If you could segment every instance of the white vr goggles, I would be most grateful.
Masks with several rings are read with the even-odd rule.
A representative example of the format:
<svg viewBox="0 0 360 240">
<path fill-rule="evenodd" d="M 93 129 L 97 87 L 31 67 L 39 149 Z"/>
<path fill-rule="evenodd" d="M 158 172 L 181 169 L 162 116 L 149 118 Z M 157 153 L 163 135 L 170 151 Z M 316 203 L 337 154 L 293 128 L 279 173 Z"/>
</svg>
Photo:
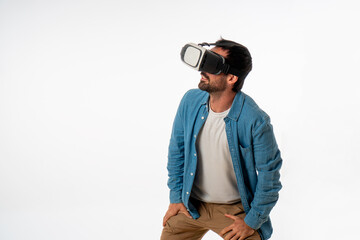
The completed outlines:
<svg viewBox="0 0 360 240">
<path fill-rule="evenodd" d="M 227 64 L 224 57 L 218 54 L 203 47 L 204 45 L 210 46 L 215 44 L 202 43 L 200 44 L 188 43 L 182 48 L 181 53 L 181 60 L 186 64 L 196 70 L 205 72 L 217 75 L 221 73 L 232 74 L 236 76 L 240 76 L 241 72 Z"/>
</svg>

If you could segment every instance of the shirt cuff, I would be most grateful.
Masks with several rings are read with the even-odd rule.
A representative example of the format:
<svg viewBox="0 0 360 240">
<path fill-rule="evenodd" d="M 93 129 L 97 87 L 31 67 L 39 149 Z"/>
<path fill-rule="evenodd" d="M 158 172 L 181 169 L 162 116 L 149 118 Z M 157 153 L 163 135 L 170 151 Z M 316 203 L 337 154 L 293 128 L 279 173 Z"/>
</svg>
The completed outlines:
<svg viewBox="0 0 360 240">
<path fill-rule="evenodd" d="M 267 221 L 268 219 L 268 217 L 266 217 L 264 218 L 260 216 L 260 214 L 253 209 L 251 209 L 247 214 L 244 220 L 247 225 L 255 230 L 259 229 L 263 223 Z"/>
</svg>

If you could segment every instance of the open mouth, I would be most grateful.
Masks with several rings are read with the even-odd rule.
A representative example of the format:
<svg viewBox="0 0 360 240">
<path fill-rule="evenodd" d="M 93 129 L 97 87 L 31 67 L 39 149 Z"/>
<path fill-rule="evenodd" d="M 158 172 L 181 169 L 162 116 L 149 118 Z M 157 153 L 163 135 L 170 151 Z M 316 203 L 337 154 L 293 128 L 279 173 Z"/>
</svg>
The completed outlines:
<svg viewBox="0 0 360 240">
<path fill-rule="evenodd" d="M 207 77 L 204 73 L 203 73 L 201 73 L 201 81 L 209 81 L 208 75 Z"/>
</svg>

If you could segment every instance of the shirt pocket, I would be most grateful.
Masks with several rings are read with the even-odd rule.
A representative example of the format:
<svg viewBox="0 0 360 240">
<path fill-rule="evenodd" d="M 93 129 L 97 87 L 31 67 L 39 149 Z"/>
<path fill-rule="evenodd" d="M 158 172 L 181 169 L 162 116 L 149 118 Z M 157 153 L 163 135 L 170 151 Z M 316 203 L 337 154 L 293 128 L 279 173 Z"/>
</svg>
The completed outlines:
<svg viewBox="0 0 360 240">
<path fill-rule="evenodd" d="M 240 153 L 240 160 L 243 170 L 244 182 L 245 180 L 246 185 L 250 191 L 254 194 L 255 188 L 256 188 L 257 178 L 257 173 L 256 169 L 254 156 L 253 151 L 253 147 L 254 146 L 250 145 L 246 148 L 239 145 Z"/>
<path fill-rule="evenodd" d="M 255 165 L 253 153 L 253 149 L 252 145 L 247 146 L 249 147 L 244 147 L 240 145 L 239 144 L 241 159 L 243 163 L 244 163 L 246 168 L 248 168 L 255 169 Z"/>
</svg>

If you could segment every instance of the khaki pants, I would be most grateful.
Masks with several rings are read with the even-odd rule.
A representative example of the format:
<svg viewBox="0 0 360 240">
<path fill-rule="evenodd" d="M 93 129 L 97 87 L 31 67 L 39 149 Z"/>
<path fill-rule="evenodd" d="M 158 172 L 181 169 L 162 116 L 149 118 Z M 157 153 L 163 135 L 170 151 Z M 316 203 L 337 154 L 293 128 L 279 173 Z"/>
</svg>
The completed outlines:
<svg viewBox="0 0 360 240">
<path fill-rule="evenodd" d="M 161 237 L 161 240 L 196 240 L 200 239 L 204 236 L 207 231 L 211 230 L 219 234 L 226 227 L 232 224 L 233 220 L 224 216 L 224 214 L 229 214 L 237 216 L 245 219 L 245 213 L 241 202 L 233 204 L 222 204 L 206 203 L 193 199 L 190 201 L 194 204 L 200 215 L 200 217 L 196 220 L 189 218 L 182 213 L 178 213 L 177 215 L 172 217 L 167 221 L 166 225 L 163 229 Z M 259 234 L 256 230 L 255 233 L 247 238 L 245 240 L 262 240 Z"/>
</svg>

